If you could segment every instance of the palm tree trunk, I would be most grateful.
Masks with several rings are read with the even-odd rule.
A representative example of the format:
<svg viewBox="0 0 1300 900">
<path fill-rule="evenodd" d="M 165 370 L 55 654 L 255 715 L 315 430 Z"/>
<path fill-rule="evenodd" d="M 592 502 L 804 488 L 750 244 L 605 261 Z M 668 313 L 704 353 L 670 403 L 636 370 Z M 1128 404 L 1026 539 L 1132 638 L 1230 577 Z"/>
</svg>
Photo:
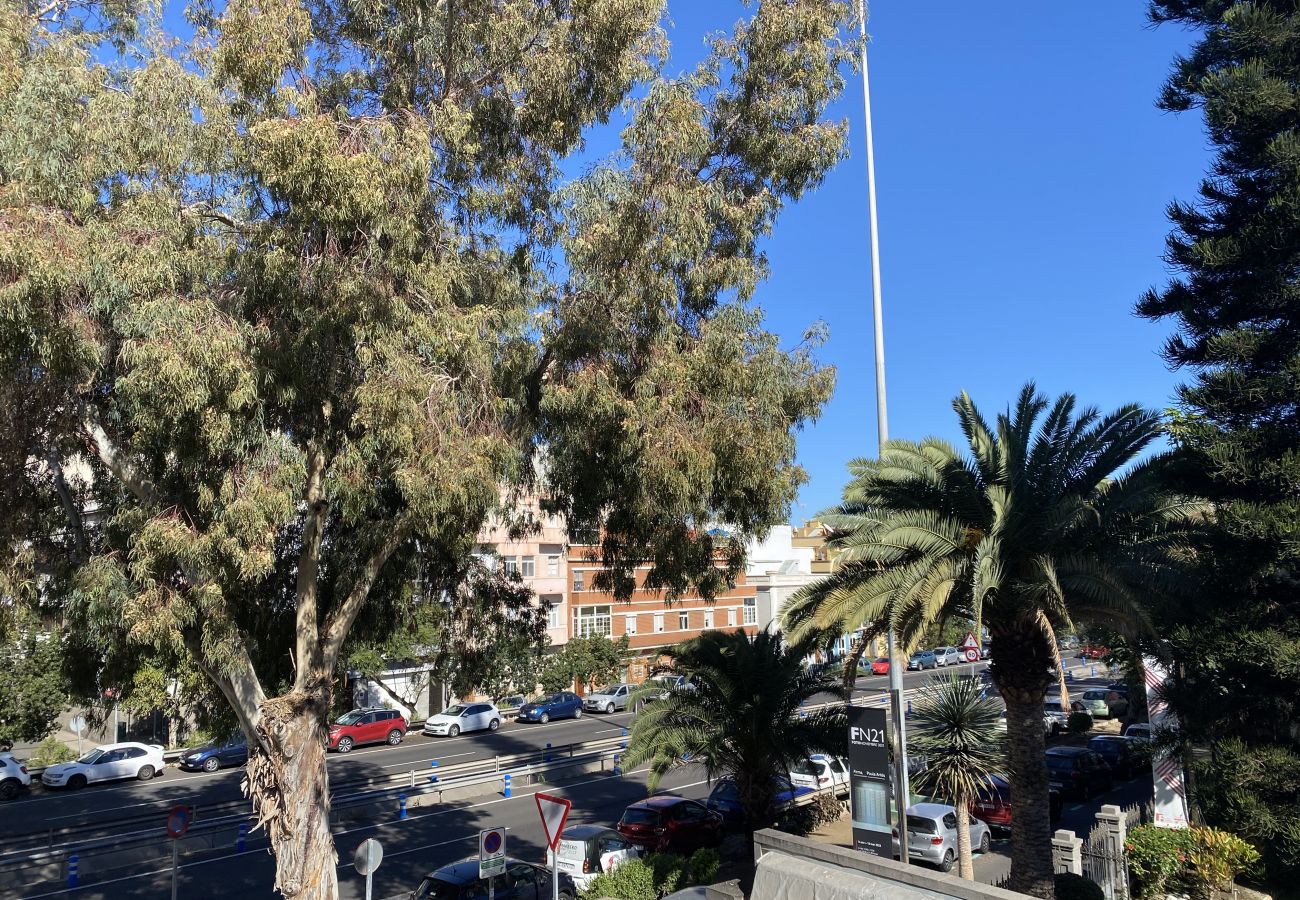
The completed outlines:
<svg viewBox="0 0 1300 900">
<path fill-rule="evenodd" d="M 970 838 L 970 831 L 969 798 L 958 796 L 955 800 L 955 808 L 958 827 L 958 853 L 959 873 L 960 877 L 966 880 L 974 881 L 972 850 Z"/>
<path fill-rule="evenodd" d="M 1043 898 L 1053 898 L 1054 882 L 1051 860 L 1048 778 L 1044 754 L 1045 748 L 1042 695 L 1035 699 L 1010 695 L 1004 691 L 1007 707 L 1008 742 L 1014 822 L 1011 834 L 1011 872 L 1009 889 Z"/>
</svg>

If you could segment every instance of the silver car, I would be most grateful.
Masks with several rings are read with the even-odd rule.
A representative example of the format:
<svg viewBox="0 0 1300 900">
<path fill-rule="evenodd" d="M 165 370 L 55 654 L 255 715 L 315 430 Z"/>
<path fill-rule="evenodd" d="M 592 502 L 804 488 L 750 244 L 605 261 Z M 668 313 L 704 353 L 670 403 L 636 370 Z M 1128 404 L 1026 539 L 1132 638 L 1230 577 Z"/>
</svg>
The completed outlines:
<svg viewBox="0 0 1300 900">
<path fill-rule="evenodd" d="M 616 710 L 626 710 L 629 696 L 634 689 L 630 684 L 618 684 L 602 688 L 584 697 L 584 708 L 590 711 L 612 713 Z"/>
<path fill-rule="evenodd" d="M 957 857 L 958 825 L 954 807 L 945 804 L 931 803 L 921 803 L 907 808 L 906 826 L 910 859 L 927 862 L 936 866 L 943 872 L 950 872 Z M 988 825 L 980 820 L 971 816 L 969 826 L 970 843 L 973 852 L 988 853 L 991 841 Z M 893 856 L 899 856 L 898 833 L 895 827 L 893 838 Z"/>
<path fill-rule="evenodd" d="M 950 647 L 935 648 L 934 653 L 939 666 L 943 666 L 960 664 L 963 660 L 962 656 L 956 647 Z"/>
</svg>

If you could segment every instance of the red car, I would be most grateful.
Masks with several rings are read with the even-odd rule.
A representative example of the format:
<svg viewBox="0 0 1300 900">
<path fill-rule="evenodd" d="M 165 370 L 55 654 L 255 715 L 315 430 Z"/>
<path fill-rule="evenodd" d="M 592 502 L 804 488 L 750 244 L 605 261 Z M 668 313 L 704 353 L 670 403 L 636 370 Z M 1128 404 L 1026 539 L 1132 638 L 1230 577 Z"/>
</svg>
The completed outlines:
<svg viewBox="0 0 1300 900">
<path fill-rule="evenodd" d="M 1087 659 L 1100 659 L 1110 653 L 1109 648 L 1103 647 L 1084 646 L 1081 651 L 1081 657 Z"/>
<path fill-rule="evenodd" d="M 675 796 L 666 795 L 652 797 L 632 804 L 627 807 L 616 827 L 618 832 L 630 842 L 655 852 L 669 852 L 688 853 L 703 847 L 717 847 L 723 838 L 723 820 L 721 815 L 708 809 L 699 802 Z"/>
<path fill-rule="evenodd" d="M 871 664 L 871 670 L 873 675 L 889 675 L 890 661 L 885 657 L 881 657 L 874 660 Z"/>
<path fill-rule="evenodd" d="M 401 743 L 408 728 L 408 722 L 398 711 L 378 708 L 364 708 L 350 711 L 342 716 L 329 728 L 328 747 L 342 753 L 350 752 L 356 745 L 374 743 L 387 743 L 394 746 Z"/>
<path fill-rule="evenodd" d="M 1009 782 L 1002 776 L 995 774 L 970 804 L 969 809 L 972 816 L 981 820 L 993 829 L 1009 831 L 1012 824 L 1012 809 Z M 1049 790 L 1049 815 L 1051 823 L 1055 824 L 1059 820 L 1062 810 L 1062 798 L 1057 790 Z"/>
</svg>

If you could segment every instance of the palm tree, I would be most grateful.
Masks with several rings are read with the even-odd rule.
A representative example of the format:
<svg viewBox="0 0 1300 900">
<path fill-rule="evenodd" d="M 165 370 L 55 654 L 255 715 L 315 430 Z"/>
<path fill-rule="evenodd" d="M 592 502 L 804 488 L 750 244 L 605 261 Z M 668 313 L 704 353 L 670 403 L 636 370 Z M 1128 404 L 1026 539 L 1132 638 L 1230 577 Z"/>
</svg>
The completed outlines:
<svg viewBox="0 0 1300 900">
<path fill-rule="evenodd" d="M 915 779 L 918 788 L 950 801 L 955 808 L 958 825 L 958 860 L 960 877 L 974 881 L 969 828 L 970 822 L 969 805 L 982 788 L 987 788 L 992 775 L 1005 770 L 1005 739 L 998 725 L 1001 708 L 997 701 L 984 696 L 979 683 L 973 678 L 962 678 L 953 672 L 944 677 L 935 677 L 914 703 L 912 720 L 909 726 L 910 747 L 926 760 L 927 766 Z"/>
<path fill-rule="evenodd" d="M 668 651 L 675 672 L 691 676 L 689 685 L 671 689 L 666 697 L 644 706 L 634 721 L 623 765 L 630 768 L 649 761 L 648 789 L 654 791 L 665 772 L 687 761 L 703 765 L 710 781 L 725 775 L 734 778 L 749 833 L 774 821 L 774 776 L 785 775 L 794 763 L 814 752 L 844 753 L 847 740 L 847 720 L 843 707 L 800 715 L 800 706 L 818 693 L 842 694 L 833 676 L 808 674 L 801 664 L 808 651 L 807 645 L 788 646 L 780 635 L 763 630 L 751 638 L 740 629 L 733 632 L 709 631 Z"/>
<path fill-rule="evenodd" d="M 1042 705 L 1056 655 L 1053 633 L 1078 621 L 1098 621 L 1134 634 L 1149 629 L 1142 603 L 1144 593 L 1181 590 L 1190 528 L 1201 518 L 1202 505 L 1164 493 L 1159 480 L 1165 457 L 1150 458 L 1116 477 L 1160 435 L 1159 415 L 1131 404 L 1104 416 L 1091 408 L 1075 413 L 1075 398 L 1067 393 L 1051 404 L 1029 383 L 993 430 L 964 392 L 953 403 L 970 450 L 965 456 L 940 439 L 888 442 L 879 460 L 855 459 L 841 505 L 820 519 L 833 530 L 828 543 L 837 553 L 837 571 L 800 592 L 783 616 L 785 629 L 797 640 L 806 632 L 891 624 L 904 647 L 912 647 L 929 625 L 956 616 L 989 628 L 992 647 L 991 673 L 1007 705 L 1010 772 L 1017 801 L 1017 824 L 1012 833 L 1012 888 L 1047 898 L 1053 893 Z"/>
</svg>

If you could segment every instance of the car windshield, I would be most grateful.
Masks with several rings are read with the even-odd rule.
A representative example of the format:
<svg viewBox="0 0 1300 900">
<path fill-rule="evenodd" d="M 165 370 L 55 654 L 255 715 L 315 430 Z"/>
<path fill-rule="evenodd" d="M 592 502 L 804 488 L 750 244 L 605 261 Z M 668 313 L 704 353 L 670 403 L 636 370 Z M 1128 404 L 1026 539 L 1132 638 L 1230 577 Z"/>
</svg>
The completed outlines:
<svg viewBox="0 0 1300 900">
<path fill-rule="evenodd" d="M 1073 770 L 1075 766 L 1073 757 L 1059 756 L 1046 756 L 1047 768 L 1066 771 Z"/>
<path fill-rule="evenodd" d="M 87 765 L 95 763 L 105 752 L 104 750 L 97 748 L 92 750 L 78 760 L 77 761 L 78 763 Z"/>
<path fill-rule="evenodd" d="M 887 664 L 889 661 L 889 659 L 885 657 L 880 657 L 875 660 L 876 663 L 881 664 Z"/>
<path fill-rule="evenodd" d="M 937 828 L 935 822 L 930 819 L 918 816 L 908 815 L 906 818 L 908 831 L 929 834 L 933 834 L 937 833 Z"/>
<path fill-rule="evenodd" d="M 565 698 L 562 694 L 557 694 L 546 698 L 543 702 L 547 704 L 558 704 L 564 702 Z"/>
<path fill-rule="evenodd" d="M 354 710 L 341 716 L 336 720 L 336 724 L 341 725 L 349 725 L 354 724 L 361 719 L 364 714 L 364 711 Z"/>
<path fill-rule="evenodd" d="M 432 898 L 432 900 L 459 900 L 462 890 L 461 886 L 432 877 L 426 877 L 411 895 L 416 898 Z"/>
<path fill-rule="evenodd" d="M 443 715 L 454 717 L 462 716 L 468 707 L 458 704 L 448 707 L 443 711 Z"/>
<path fill-rule="evenodd" d="M 912 660 L 918 660 L 924 658 L 925 654 L 917 652 L 919 653 L 914 653 L 911 657 Z"/>
<path fill-rule="evenodd" d="M 820 771 L 820 767 L 810 760 L 805 759 L 800 761 L 793 766 L 791 771 L 796 774 L 803 775 L 818 775 Z"/>
<path fill-rule="evenodd" d="M 639 808 L 629 808 L 625 810 L 622 818 L 623 824 L 634 825 L 658 825 L 660 816 L 658 811 L 653 809 Z"/>
</svg>

